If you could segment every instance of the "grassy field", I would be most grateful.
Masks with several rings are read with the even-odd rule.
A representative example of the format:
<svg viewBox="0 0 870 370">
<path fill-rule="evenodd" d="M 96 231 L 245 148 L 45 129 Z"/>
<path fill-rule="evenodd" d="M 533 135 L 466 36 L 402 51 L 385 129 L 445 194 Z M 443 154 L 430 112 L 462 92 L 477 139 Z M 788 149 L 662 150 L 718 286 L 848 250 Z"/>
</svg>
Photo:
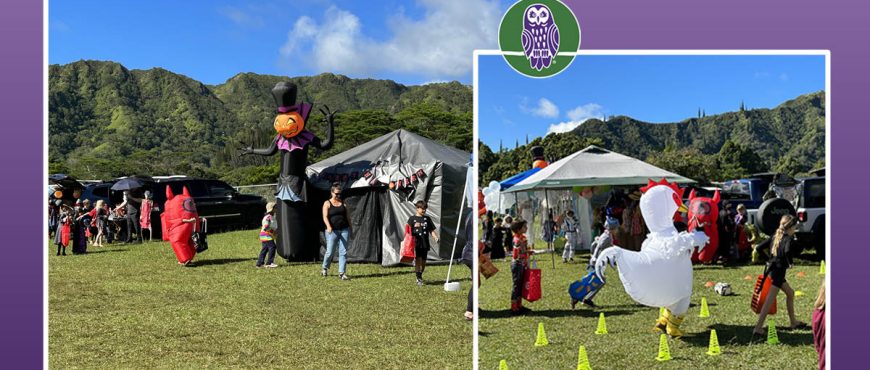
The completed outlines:
<svg viewBox="0 0 870 370">
<path fill-rule="evenodd" d="M 669 340 L 672 361 L 660 363 L 654 359 L 658 355 L 659 335 L 651 331 L 659 309 L 638 305 L 626 294 L 615 269 L 607 269 L 607 284 L 595 299 L 598 309 L 590 309 L 578 303 L 577 310 L 571 310 L 567 287 L 584 273 L 588 254 L 578 256 L 581 263 L 563 264 L 559 255 L 553 270 L 550 254 L 537 255 L 538 266 L 542 271 L 543 299 L 525 305 L 534 310 L 528 316 L 510 317 L 510 261 L 496 261 L 500 272 L 482 284 L 480 295 L 480 369 L 497 369 L 500 360 L 506 360 L 510 369 L 561 369 L 576 368 L 579 345 L 585 345 L 592 369 L 632 369 L 657 368 L 686 369 L 812 369 L 817 367 L 817 355 L 814 349 L 811 330 L 789 331 L 778 330 L 781 345 L 767 345 L 765 339 L 751 341 L 751 333 L 757 317 L 748 307 L 756 276 L 762 272 L 763 266 L 745 266 L 729 268 L 718 266 L 695 266 L 692 306 L 682 327 L 688 334 L 681 339 Z M 818 274 L 818 263 L 799 259 L 786 277 L 794 289 L 805 294 L 796 298 L 796 314 L 800 320 L 810 323 L 814 300 L 823 277 Z M 709 281 L 731 283 L 735 295 L 723 297 L 703 285 Z M 789 326 L 784 294 L 779 294 L 777 315 L 772 315 L 778 327 Z M 714 357 L 706 355 L 711 328 L 716 329 L 722 355 Z M 537 324 L 543 322 L 550 344 L 543 347 L 534 347 Z M 609 335 L 595 335 L 599 313 L 604 312 Z M 706 297 L 711 314 L 709 318 L 698 318 L 701 297 Z M 806 277 L 796 277 L 800 271 L 806 272 Z M 748 275 L 752 277 L 751 281 L 743 279 Z"/>
<path fill-rule="evenodd" d="M 49 361 L 52 368 L 241 368 L 257 367 L 307 369 L 398 369 L 403 368 L 468 369 L 472 361 L 472 325 L 462 319 L 471 278 L 466 266 L 454 266 L 452 278 L 461 280 L 463 291 L 447 293 L 442 287 L 448 266 L 427 266 L 424 287 L 416 287 L 412 267 L 384 268 L 376 264 L 350 264 L 347 271 L 352 281 L 339 281 L 334 266 L 328 279 L 319 276 L 319 264 L 284 264 L 274 269 L 253 268 L 259 248 L 255 230 L 210 235 L 210 249 L 197 257 L 196 267 L 180 268 L 168 243 L 159 242 L 88 249 L 93 253 L 77 256 L 55 257 L 55 249 L 49 246 Z"/>
</svg>

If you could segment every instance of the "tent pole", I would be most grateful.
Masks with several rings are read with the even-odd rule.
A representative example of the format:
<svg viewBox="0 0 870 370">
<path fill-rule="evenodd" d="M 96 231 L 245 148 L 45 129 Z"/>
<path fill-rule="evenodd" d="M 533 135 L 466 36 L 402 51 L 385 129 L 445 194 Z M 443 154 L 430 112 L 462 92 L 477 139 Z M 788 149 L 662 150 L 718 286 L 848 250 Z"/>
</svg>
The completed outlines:
<svg viewBox="0 0 870 370">
<path fill-rule="evenodd" d="M 458 240 L 458 235 L 462 220 L 463 210 L 466 198 L 465 194 L 468 185 L 466 181 L 462 194 L 462 199 L 460 205 L 458 219 L 456 229 L 454 236 L 454 240 L 448 270 L 448 272 L 445 284 L 450 282 L 449 280 L 452 268 L 452 265 L 455 258 L 455 251 Z"/>
<path fill-rule="evenodd" d="M 542 215 L 545 224 L 549 220 L 549 216 L 552 211 L 551 204 L 549 200 L 548 194 L 548 190 L 549 189 L 545 188 L 545 200 L 547 204 L 547 214 Z M 555 269 L 555 250 L 554 245 L 551 241 L 547 241 L 547 247 L 551 252 L 552 268 Z"/>
</svg>

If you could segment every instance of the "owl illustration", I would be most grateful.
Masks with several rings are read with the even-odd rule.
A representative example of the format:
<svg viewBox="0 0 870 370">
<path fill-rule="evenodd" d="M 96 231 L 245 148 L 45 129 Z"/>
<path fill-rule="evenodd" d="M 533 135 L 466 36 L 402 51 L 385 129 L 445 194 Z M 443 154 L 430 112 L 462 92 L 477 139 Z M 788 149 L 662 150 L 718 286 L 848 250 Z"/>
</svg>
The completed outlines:
<svg viewBox="0 0 870 370">
<path fill-rule="evenodd" d="M 549 8 L 542 4 L 533 4 L 526 9 L 524 15 L 524 25 L 522 35 L 522 44 L 525 56 L 529 59 L 531 67 L 539 71 L 550 66 L 558 50 L 559 44 L 559 31 L 552 14 Z"/>
</svg>

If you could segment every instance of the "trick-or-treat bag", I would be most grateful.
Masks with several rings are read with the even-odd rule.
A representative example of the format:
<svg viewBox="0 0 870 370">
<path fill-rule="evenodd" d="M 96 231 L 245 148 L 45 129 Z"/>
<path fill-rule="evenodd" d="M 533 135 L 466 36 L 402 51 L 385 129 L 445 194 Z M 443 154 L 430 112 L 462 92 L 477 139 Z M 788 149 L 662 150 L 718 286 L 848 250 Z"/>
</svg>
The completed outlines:
<svg viewBox="0 0 870 370">
<path fill-rule="evenodd" d="M 404 237 L 402 243 L 401 256 L 400 263 L 410 263 L 414 261 L 415 257 L 415 240 L 412 234 L 410 225 L 406 224 L 405 226 Z"/>
<path fill-rule="evenodd" d="M 485 254 L 479 254 L 479 266 L 481 274 L 487 279 L 495 275 L 499 270 Z"/>
<path fill-rule="evenodd" d="M 541 287 L 541 270 L 537 266 L 536 261 L 532 261 L 530 267 L 524 270 L 524 285 L 522 295 L 525 300 L 532 302 L 539 300 L 542 294 Z"/>
<path fill-rule="evenodd" d="M 766 278 L 764 274 L 758 276 L 751 299 L 751 308 L 756 314 L 760 313 L 767 298 L 772 283 L 772 279 Z M 769 314 L 775 314 L 777 310 L 775 297 L 774 301 L 770 308 Z"/>
</svg>

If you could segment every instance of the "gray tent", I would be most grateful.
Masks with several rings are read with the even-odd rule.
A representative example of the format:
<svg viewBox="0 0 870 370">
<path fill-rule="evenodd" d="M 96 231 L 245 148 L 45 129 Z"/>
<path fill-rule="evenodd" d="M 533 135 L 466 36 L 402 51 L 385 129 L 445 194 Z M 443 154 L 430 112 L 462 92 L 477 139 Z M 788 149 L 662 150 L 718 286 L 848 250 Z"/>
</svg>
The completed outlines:
<svg viewBox="0 0 870 370">
<path fill-rule="evenodd" d="M 348 260 L 354 262 L 379 262 L 386 266 L 400 264 L 400 252 L 405 223 L 415 210 L 414 202 L 424 199 L 428 204 L 427 214 L 434 220 L 441 241 L 433 244 L 428 257 L 430 261 L 449 260 L 459 217 L 470 154 L 404 130 L 397 130 L 307 167 L 308 182 L 316 188 L 326 192 L 334 181 L 341 183 L 345 188 L 343 195 L 350 210 L 354 232 L 348 250 Z M 459 231 L 459 246 L 464 244 L 464 230 Z"/>
<path fill-rule="evenodd" d="M 545 168 L 526 178 L 505 192 L 511 192 L 546 189 L 568 189 L 579 186 L 622 185 L 645 185 L 649 179 L 658 180 L 664 178 L 671 182 L 684 183 L 694 183 L 692 180 L 657 167 L 640 160 L 594 146 L 588 147 L 551 164 Z"/>
</svg>

